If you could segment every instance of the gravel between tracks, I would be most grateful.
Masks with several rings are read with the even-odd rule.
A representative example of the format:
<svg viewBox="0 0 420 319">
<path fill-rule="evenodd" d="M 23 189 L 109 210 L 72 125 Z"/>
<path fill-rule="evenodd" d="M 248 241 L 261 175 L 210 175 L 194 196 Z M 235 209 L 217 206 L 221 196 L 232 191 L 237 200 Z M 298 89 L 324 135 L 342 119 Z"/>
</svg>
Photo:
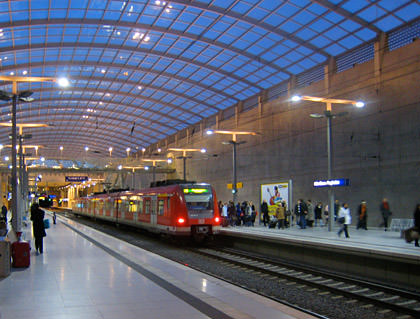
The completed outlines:
<svg viewBox="0 0 420 319">
<path fill-rule="evenodd" d="M 311 287 L 298 284 L 289 284 L 270 277 L 261 278 L 253 272 L 245 271 L 238 271 L 237 267 L 234 269 L 218 261 L 212 259 L 211 264 L 207 258 L 194 253 L 186 249 L 179 245 L 171 245 L 164 241 L 155 239 L 151 236 L 125 228 L 126 227 L 117 228 L 111 225 L 101 223 L 97 224 L 90 220 L 83 218 L 77 218 L 77 221 L 128 242 L 144 249 L 195 268 L 224 279 L 235 284 L 260 293 L 264 295 L 274 297 L 327 317 L 337 319 L 384 319 L 399 318 L 394 312 L 382 312 L 383 309 L 378 308 L 372 305 L 364 305 L 360 302 L 343 297 L 327 295 L 325 294 L 319 295 L 320 291 Z"/>
</svg>

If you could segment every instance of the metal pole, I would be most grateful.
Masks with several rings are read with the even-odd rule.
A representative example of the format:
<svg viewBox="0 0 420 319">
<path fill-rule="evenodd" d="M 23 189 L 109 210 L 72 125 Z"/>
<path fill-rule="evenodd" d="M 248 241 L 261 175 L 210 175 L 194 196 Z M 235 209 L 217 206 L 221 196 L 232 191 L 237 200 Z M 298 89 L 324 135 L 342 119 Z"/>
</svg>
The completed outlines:
<svg viewBox="0 0 420 319">
<path fill-rule="evenodd" d="M 231 141 L 231 142 L 233 146 L 233 183 L 232 187 L 233 195 L 233 200 L 234 204 L 236 203 L 237 193 L 237 185 L 236 162 L 236 148 L 237 144 L 236 141 Z"/>
<path fill-rule="evenodd" d="M 12 107 L 12 151 L 11 149 L 12 165 L 11 183 L 12 191 L 12 206 L 11 204 L 12 212 L 12 227 L 15 232 L 20 232 L 20 226 L 18 210 L 17 193 L 17 170 L 16 147 L 17 141 L 16 126 L 17 128 L 16 121 L 17 96 L 16 92 L 13 92 Z"/>
<path fill-rule="evenodd" d="M 332 180 L 332 164 L 333 166 L 332 159 L 332 115 L 330 111 L 328 111 L 324 114 L 326 114 L 327 122 L 327 148 L 328 170 L 328 180 Z M 335 211 L 334 206 L 334 192 L 333 187 L 330 186 L 328 189 L 329 207 L 329 212 L 328 231 L 332 231 L 333 220 Z"/>
<path fill-rule="evenodd" d="M 153 169 L 152 167 L 153 175 L 153 183 L 155 183 L 155 179 L 156 167 L 154 163 L 153 165 Z"/>
<path fill-rule="evenodd" d="M 186 161 L 187 157 L 185 156 L 181 157 L 183 158 L 183 178 L 185 182 L 186 180 Z"/>
</svg>

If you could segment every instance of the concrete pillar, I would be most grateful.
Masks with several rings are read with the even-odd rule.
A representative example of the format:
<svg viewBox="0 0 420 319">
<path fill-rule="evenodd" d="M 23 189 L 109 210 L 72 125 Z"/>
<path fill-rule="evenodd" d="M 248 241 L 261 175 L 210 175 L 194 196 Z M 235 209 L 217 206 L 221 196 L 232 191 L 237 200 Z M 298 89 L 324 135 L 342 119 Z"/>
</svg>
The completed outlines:
<svg viewBox="0 0 420 319">
<path fill-rule="evenodd" d="M 324 66 L 324 84 L 325 94 L 328 95 L 330 94 L 330 90 L 333 76 L 337 71 L 337 66 L 335 57 L 330 57 L 328 61 L 327 65 Z"/>
<path fill-rule="evenodd" d="M 295 96 L 295 91 L 297 84 L 297 79 L 295 75 L 292 75 L 289 80 L 288 85 L 288 108 L 290 109 L 292 105 L 291 100 L 291 98 L 294 94 Z"/>
<path fill-rule="evenodd" d="M 243 107 L 243 101 L 239 101 L 235 107 L 235 128 L 238 128 L 239 124 L 239 118 L 241 111 L 242 113 Z"/>
<path fill-rule="evenodd" d="M 381 80 L 382 68 L 383 62 L 383 58 L 385 54 L 389 50 L 388 45 L 388 36 L 386 33 L 382 32 L 378 35 L 377 41 L 374 44 L 374 71 L 376 86 L 376 88 L 378 91 Z"/>
</svg>

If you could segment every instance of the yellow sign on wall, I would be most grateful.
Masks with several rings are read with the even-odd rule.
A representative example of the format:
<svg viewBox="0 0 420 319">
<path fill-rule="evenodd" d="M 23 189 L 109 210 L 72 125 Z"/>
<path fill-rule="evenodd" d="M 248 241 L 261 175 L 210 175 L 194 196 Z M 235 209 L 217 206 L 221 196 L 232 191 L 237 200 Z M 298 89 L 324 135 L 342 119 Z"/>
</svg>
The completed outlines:
<svg viewBox="0 0 420 319">
<path fill-rule="evenodd" d="M 238 182 L 236 185 L 236 187 L 237 189 L 242 188 L 243 188 L 243 184 L 242 182 Z M 228 189 L 233 189 L 233 185 L 232 183 L 228 183 L 227 186 Z"/>
</svg>

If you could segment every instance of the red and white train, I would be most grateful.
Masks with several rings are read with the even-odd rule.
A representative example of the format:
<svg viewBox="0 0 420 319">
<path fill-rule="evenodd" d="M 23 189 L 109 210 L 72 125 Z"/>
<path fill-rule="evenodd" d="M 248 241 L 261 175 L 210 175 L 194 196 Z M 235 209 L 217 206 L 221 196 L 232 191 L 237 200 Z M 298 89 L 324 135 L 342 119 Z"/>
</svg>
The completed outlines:
<svg viewBox="0 0 420 319">
<path fill-rule="evenodd" d="M 120 224 L 124 224 L 148 230 L 148 231 L 171 236 L 191 236 L 198 240 L 210 237 L 219 232 L 221 220 L 214 189 L 208 184 L 180 184 L 107 194 L 100 194 L 78 199 L 72 209 L 73 213 L 77 215 L 83 215 Z"/>
</svg>

